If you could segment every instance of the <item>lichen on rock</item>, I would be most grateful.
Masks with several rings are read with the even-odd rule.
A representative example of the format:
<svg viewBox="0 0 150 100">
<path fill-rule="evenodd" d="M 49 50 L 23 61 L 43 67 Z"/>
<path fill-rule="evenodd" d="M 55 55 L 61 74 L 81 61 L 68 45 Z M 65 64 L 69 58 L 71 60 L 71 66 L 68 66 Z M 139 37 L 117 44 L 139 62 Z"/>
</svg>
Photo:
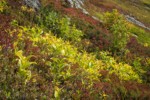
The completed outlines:
<svg viewBox="0 0 150 100">
<path fill-rule="evenodd" d="M 39 0 L 23 0 L 26 5 L 30 7 L 36 9 L 34 10 L 39 10 L 41 6 L 41 4 Z"/>
<path fill-rule="evenodd" d="M 86 0 L 65 0 L 65 2 L 69 4 L 70 8 L 71 7 L 77 8 L 82 10 L 84 14 L 89 14 L 87 10 L 86 12 L 86 9 L 83 8 L 84 4 L 84 1 Z"/>
</svg>

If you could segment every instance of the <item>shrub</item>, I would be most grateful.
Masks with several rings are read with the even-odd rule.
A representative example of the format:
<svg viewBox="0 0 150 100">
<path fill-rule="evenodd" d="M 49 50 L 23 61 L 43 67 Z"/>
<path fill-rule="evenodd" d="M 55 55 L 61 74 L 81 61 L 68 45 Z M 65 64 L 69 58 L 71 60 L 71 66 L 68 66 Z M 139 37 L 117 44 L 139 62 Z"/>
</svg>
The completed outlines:
<svg viewBox="0 0 150 100">
<path fill-rule="evenodd" d="M 16 37 L 13 42 L 14 46 L 14 50 L 9 53 L 9 58 L 2 55 L 2 62 L 0 65 L 0 71 L 2 71 L 1 76 L 7 75 L 8 80 L 1 78 L 4 81 L 0 85 L 3 91 L 1 97 L 16 98 L 49 98 L 54 99 L 65 98 L 69 98 L 78 96 L 78 98 L 89 96 L 97 91 L 93 87 L 95 82 L 100 82 L 101 78 L 100 70 L 104 69 L 110 71 L 109 73 L 115 73 L 122 80 L 134 80 L 139 82 L 140 80 L 137 74 L 132 70 L 131 66 L 126 64 L 118 63 L 112 58 L 101 53 L 102 60 L 98 60 L 93 54 L 89 54 L 86 52 L 79 52 L 76 47 L 72 46 L 69 42 L 66 42 L 60 38 L 53 36 L 51 32 L 47 33 L 43 32 L 42 28 L 36 27 L 27 27 L 19 26 L 16 30 L 11 32 L 11 35 L 15 35 Z M 11 84 L 13 78 L 16 79 L 12 86 Z M 105 92 L 100 92 L 101 97 Z M 11 63 L 11 67 L 9 67 L 10 65 Z M 12 70 L 7 69 L 13 69 Z M 15 93 L 14 91 L 15 88 Z"/>
<path fill-rule="evenodd" d="M 37 64 L 34 62 L 30 62 L 29 59 L 33 56 L 29 56 L 27 57 L 23 56 L 23 52 L 21 50 L 19 51 L 15 51 L 15 54 L 18 58 L 19 56 L 18 63 L 19 69 L 18 73 L 20 77 L 24 80 L 25 84 L 30 80 L 31 76 L 31 72 L 28 68 L 33 64 Z"/>
<path fill-rule="evenodd" d="M 4 0 L 0 1 L 0 13 L 4 13 L 8 7 L 7 4 L 8 3 Z"/>
<path fill-rule="evenodd" d="M 69 40 L 73 42 L 78 42 L 82 39 L 81 38 L 83 35 L 82 31 L 78 30 L 75 25 L 71 25 L 70 20 L 68 17 L 64 17 L 60 16 L 57 12 L 52 11 L 50 12 L 41 12 L 41 16 L 38 16 L 38 22 L 42 27 L 46 27 L 47 29 L 52 31 L 53 33 L 59 37 L 63 38 L 65 40 Z"/>
<path fill-rule="evenodd" d="M 108 12 L 104 14 L 104 22 L 107 27 L 113 35 L 113 45 L 112 49 L 116 52 L 117 51 L 123 51 L 125 49 L 128 39 L 129 33 L 126 20 L 125 20 L 123 16 L 119 14 L 117 10 L 113 10 L 113 11 L 112 13 Z"/>
<path fill-rule="evenodd" d="M 100 60 L 101 58 L 104 64 L 105 62 L 106 67 L 104 67 L 105 70 L 109 70 L 110 73 L 116 73 L 114 74 L 118 75 L 118 76 L 122 81 L 122 79 L 125 80 L 137 80 L 138 82 L 142 82 L 142 81 L 139 76 L 136 72 L 135 73 L 133 68 L 131 68 L 133 67 L 127 64 L 121 63 L 117 63 L 115 59 L 112 57 L 108 56 L 108 53 L 106 52 L 100 52 Z"/>
</svg>

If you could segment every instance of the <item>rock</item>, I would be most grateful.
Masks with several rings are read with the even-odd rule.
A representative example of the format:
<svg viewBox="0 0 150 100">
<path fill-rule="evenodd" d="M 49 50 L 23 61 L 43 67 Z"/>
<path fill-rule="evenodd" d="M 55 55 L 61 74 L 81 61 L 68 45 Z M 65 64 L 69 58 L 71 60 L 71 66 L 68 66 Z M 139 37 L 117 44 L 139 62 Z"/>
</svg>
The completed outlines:
<svg viewBox="0 0 150 100">
<path fill-rule="evenodd" d="M 70 5 L 70 7 L 81 8 L 82 8 L 82 7 L 84 4 L 84 0 L 66 0 L 64 1 Z"/>
<path fill-rule="evenodd" d="M 36 9 L 34 10 L 39 10 L 41 6 L 41 4 L 39 0 L 23 0 L 26 5 L 30 7 Z"/>
<path fill-rule="evenodd" d="M 89 14 L 87 10 L 83 8 L 84 4 L 84 1 L 86 0 L 66 0 L 64 1 L 70 5 L 70 7 L 74 7 L 82 10 L 84 14 Z"/>
<path fill-rule="evenodd" d="M 125 15 L 126 19 L 130 22 L 141 27 L 146 29 L 150 31 L 150 28 L 146 26 L 141 22 L 135 19 L 135 18 L 128 15 Z"/>
<path fill-rule="evenodd" d="M 71 0 L 65 0 L 65 1 L 70 7 L 74 7 L 74 2 Z"/>
</svg>

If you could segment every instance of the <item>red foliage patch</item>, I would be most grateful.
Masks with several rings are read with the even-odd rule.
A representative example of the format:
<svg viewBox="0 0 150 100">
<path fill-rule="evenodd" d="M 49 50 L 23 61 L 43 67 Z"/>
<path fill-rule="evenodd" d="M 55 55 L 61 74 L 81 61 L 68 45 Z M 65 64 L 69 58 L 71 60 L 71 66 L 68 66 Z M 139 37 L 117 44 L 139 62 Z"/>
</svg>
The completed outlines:
<svg viewBox="0 0 150 100">
<path fill-rule="evenodd" d="M 100 22 L 85 14 L 78 10 L 74 8 L 65 8 L 63 9 L 66 14 L 73 17 L 76 17 L 88 22 L 93 25 L 98 25 Z"/>
<path fill-rule="evenodd" d="M 146 57 L 150 57 L 150 48 L 149 47 L 145 47 L 139 43 L 138 42 L 136 38 L 135 37 L 131 37 L 129 43 L 128 41 L 127 47 L 130 51 L 132 53 L 137 55 L 141 55 Z"/>
<path fill-rule="evenodd" d="M 142 84 L 131 82 L 125 82 L 124 84 L 125 88 L 129 91 L 140 91 L 140 96 L 141 98 L 145 96 L 148 96 L 149 98 L 150 94 L 150 87 L 148 85 Z"/>
<path fill-rule="evenodd" d="M 23 3 L 23 0 L 7 0 L 8 3 L 11 7 L 16 8 L 20 7 Z"/>
<path fill-rule="evenodd" d="M 3 48 L 8 49 L 6 48 L 12 47 L 12 40 L 8 32 L 7 33 L 8 29 L 10 29 L 11 28 L 9 22 L 10 24 L 11 18 L 12 17 L 0 14 L 0 20 L 1 18 L 0 23 L 0 44 Z"/>
</svg>

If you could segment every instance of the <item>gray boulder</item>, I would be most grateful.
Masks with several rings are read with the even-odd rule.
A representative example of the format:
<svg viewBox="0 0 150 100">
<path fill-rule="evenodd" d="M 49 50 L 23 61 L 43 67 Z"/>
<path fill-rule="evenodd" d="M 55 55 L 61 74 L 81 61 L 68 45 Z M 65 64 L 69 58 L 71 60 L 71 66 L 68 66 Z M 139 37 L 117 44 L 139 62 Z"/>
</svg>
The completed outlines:
<svg viewBox="0 0 150 100">
<path fill-rule="evenodd" d="M 25 4 L 26 5 L 30 7 L 36 9 L 34 10 L 39 10 L 41 6 L 41 4 L 39 0 L 23 0 Z"/>
<path fill-rule="evenodd" d="M 125 16 L 127 20 L 128 21 L 136 25 L 146 29 L 150 31 L 150 28 L 146 26 L 141 22 L 135 19 L 135 18 L 128 15 L 125 15 Z"/>
<path fill-rule="evenodd" d="M 85 7 L 83 7 L 84 5 L 84 1 L 86 0 L 65 0 L 65 2 L 69 3 L 70 7 L 74 7 L 82 10 L 84 14 L 89 14 L 87 10 L 83 8 Z"/>
</svg>

